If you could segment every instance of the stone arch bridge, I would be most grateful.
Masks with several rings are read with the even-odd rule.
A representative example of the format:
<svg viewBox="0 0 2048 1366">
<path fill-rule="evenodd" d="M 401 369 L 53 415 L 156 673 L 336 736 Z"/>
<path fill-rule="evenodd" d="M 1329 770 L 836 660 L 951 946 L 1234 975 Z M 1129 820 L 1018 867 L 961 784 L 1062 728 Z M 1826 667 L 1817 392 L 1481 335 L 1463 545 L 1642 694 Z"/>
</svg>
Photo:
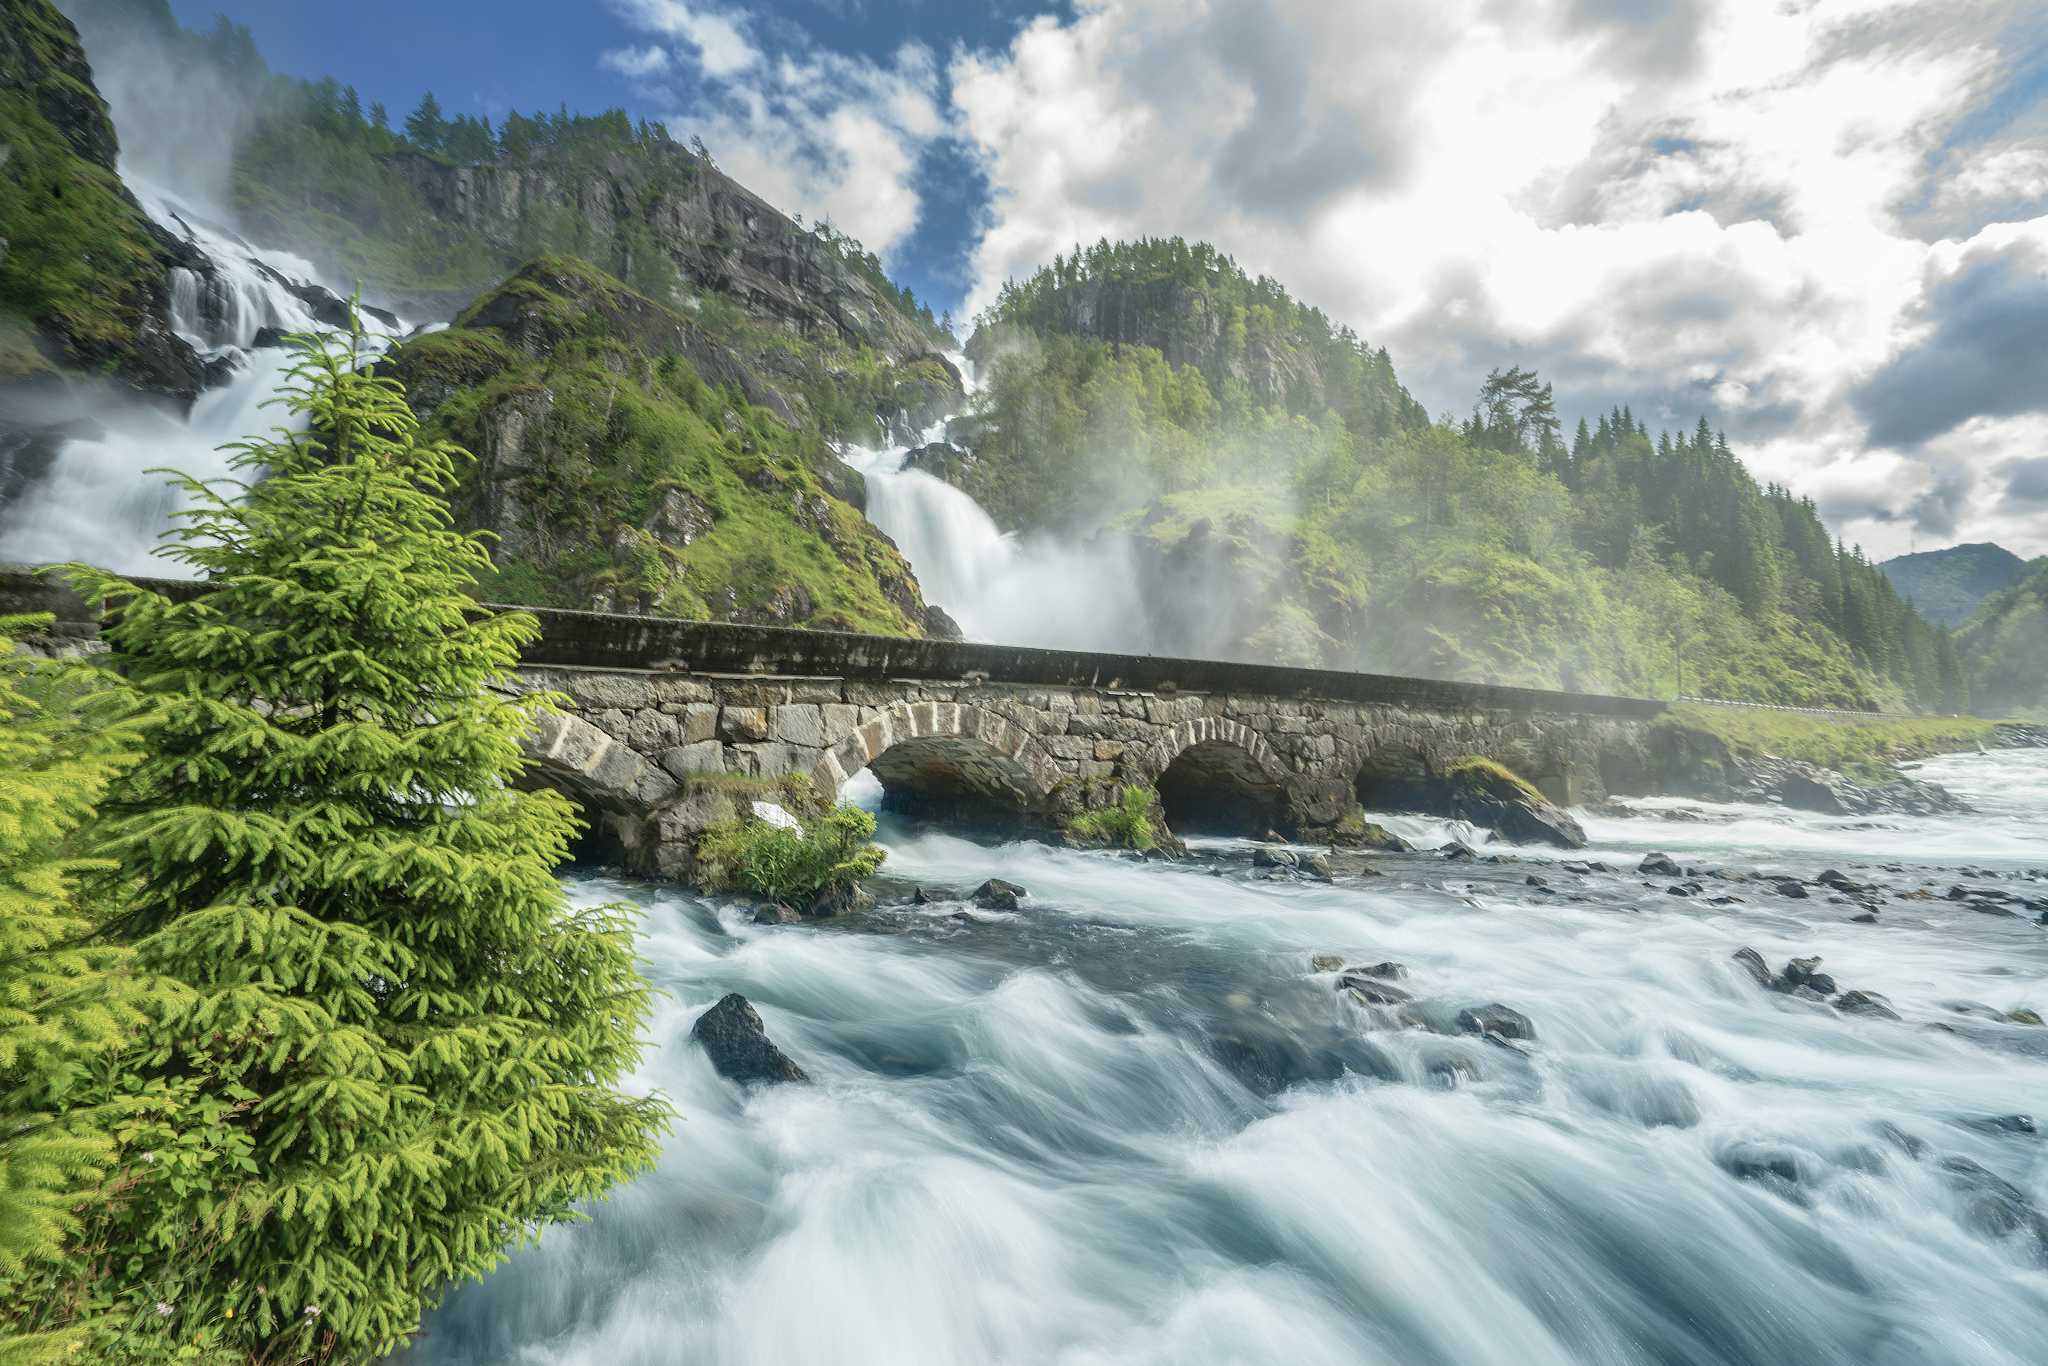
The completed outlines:
<svg viewBox="0 0 2048 1366">
<path fill-rule="evenodd" d="M 1022 830 L 1055 831 L 1077 814 L 1115 801 L 1123 785 L 1153 786 L 1174 829 L 1338 839 L 1361 823 L 1365 804 L 1399 807 L 1402 791 L 1467 755 L 1499 760 L 1566 805 L 1633 782 L 1651 769 L 1649 725 L 1665 711 L 1663 702 L 1322 670 L 869 636 L 530 608 L 542 629 L 523 660 L 522 687 L 560 692 L 570 705 L 541 721 L 527 742 L 530 781 L 563 789 L 584 804 L 598 852 L 650 876 L 688 877 L 696 834 L 733 811 L 736 802 L 806 778 L 813 799 L 828 800 L 864 769 L 880 781 L 887 803 L 915 812 Z M 82 601 L 51 582 L 0 569 L 0 612 L 54 612 L 59 635 L 88 636 L 98 629 Z M 190 583 L 146 579 L 147 586 L 178 596 L 196 591 Z"/>
<path fill-rule="evenodd" d="M 1362 823 L 1365 804 L 1398 806 L 1401 791 L 1468 755 L 1502 761 L 1562 805 L 1596 796 L 1646 769 L 1647 724 L 1663 715 L 1663 702 L 1330 671 L 542 611 L 543 638 L 529 651 L 526 682 L 567 695 L 572 707 L 545 720 L 529 746 L 539 777 L 579 797 L 602 827 L 611 854 L 650 874 L 687 877 L 694 834 L 731 810 L 731 794 L 763 790 L 796 776 L 827 800 L 864 769 L 881 782 L 886 803 L 898 809 L 1006 828 L 1056 830 L 1078 813 L 1113 802 L 1125 784 L 1154 787 L 1174 829 L 1334 839 Z"/>
</svg>

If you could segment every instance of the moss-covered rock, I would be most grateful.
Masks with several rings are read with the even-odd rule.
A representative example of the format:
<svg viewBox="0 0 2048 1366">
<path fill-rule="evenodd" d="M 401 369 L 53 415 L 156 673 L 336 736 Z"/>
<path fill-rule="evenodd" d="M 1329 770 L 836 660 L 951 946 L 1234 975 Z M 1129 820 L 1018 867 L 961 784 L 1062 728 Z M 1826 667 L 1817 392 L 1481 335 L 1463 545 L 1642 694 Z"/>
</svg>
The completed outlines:
<svg viewBox="0 0 2048 1366">
<path fill-rule="evenodd" d="M 922 635 L 927 611 L 906 560 L 854 508 L 831 494 L 823 475 L 839 465 L 817 425 L 749 398 L 774 392 L 742 355 L 720 344 L 699 323 L 638 294 L 583 261 L 544 257 L 475 302 L 451 328 L 405 343 L 385 361 L 434 431 L 471 450 L 478 463 L 453 500 L 460 521 L 497 534 L 497 577 L 481 591 L 502 601 L 903 635 Z"/>
<path fill-rule="evenodd" d="M 199 358 L 167 325 L 168 271 L 179 262 L 177 244 L 148 220 L 115 171 L 119 143 L 71 23 L 46 0 L 0 0 L 0 380 L 41 376 L 55 364 L 115 376 L 135 387 L 191 399 L 205 383 Z"/>
</svg>

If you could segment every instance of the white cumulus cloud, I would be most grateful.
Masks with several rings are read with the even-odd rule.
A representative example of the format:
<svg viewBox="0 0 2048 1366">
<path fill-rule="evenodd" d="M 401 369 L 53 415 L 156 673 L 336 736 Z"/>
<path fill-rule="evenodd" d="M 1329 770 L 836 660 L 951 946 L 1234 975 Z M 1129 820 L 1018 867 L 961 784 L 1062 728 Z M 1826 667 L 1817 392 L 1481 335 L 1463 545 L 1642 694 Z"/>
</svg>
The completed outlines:
<svg viewBox="0 0 2048 1366">
<path fill-rule="evenodd" d="M 1950 375 L 1952 367 L 1903 359 L 1943 331 L 1929 312 L 1959 262 L 2010 234 L 2048 229 L 2047 168 L 2015 80 L 2014 32 L 2027 7 L 1994 1 L 1820 0 L 1784 5 L 1735 0 L 1388 0 L 1368 6 L 1309 0 L 1085 0 L 1073 21 L 1036 20 L 1000 51 L 960 54 L 950 65 L 954 119 L 981 159 L 993 190 L 972 303 L 1080 241 L 1162 233 L 1209 239 L 1392 350 L 1398 368 L 1431 409 L 1462 408 L 1490 365 L 1534 363 L 1553 379 L 1568 412 L 1627 402 L 1653 421 L 1688 427 L 1700 412 L 1728 430 L 1761 476 L 1813 493 L 1877 553 L 1995 532 L 2024 553 L 2048 551 L 2048 527 L 2010 513 L 2002 470 L 2041 448 L 2038 408 L 2016 399 L 1993 402 L 1915 443 L 1877 440 L 1922 430 L 1865 395 L 1881 375 Z M 1980 388 L 1951 383 L 1949 394 L 1967 407 Z"/>
</svg>

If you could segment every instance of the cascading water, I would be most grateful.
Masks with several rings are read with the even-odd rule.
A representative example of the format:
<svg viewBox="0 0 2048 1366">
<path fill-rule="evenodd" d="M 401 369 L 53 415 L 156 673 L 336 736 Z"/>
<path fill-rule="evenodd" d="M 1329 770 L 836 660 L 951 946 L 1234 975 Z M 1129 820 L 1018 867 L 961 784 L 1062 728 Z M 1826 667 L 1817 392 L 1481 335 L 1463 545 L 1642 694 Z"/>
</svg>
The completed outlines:
<svg viewBox="0 0 2048 1366">
<path fill-rule="evenodd" d="M 266 409 L 290 361 L 290 352 L 276 346 L 255 347 L 259 334 L 319 331 L 324 327 L 286 281 L 313 283 L 318 276 L 310 263 L 284 252 L 260 251 L 213 227 L 159 190 L 128 178 L 149 215 L 196 246 L 214 265 L 210 281 L 183 267 L 172 271 L 172 323 L 177 332 L 208 360 L 225 360 L 234 367 L 226 382 L 203 393 L 186 415 L 139 403 L 112 404 L 93 414 L 92 433 L 64 442 L 47 473 L 10 506 L 0 507 L 0 561 L 35 563 L 81 560 L 124 572 L 179 573 L 179 565 L 150 557 L 181 503 L 177 493 L 156 470 L 174 469 L 206 481 L 229 473 L 229 454 L 220 448 L 279 425 L 284 415 Z M 398 330 L 372 327 L 377 345 L 386 344 Z"/>
<path fill-rule="evenodd" d="M 842 451 L 842 460 L 864 477 L 868 518 L 893 539 L 909 560 L 928 602 L 946 609 L 970 639 L 1058 648 L 1146 652 L 1152 648 L 1128 553 L 1112 539 L 1077 544 L 1051 537 L 1007 535 L 970 495 L 927 472 L 906 465 L 909 447 L 873 448 L 854 446 Z M 973 369 L 963 356 L 955 356 L 955 365 L 973 393 Z M 944 420 L 923 435 L 925 445 L 944 439 Z"/>
<path fill-rule="evenodd" d="M 667 991 L 639 1084 L 667 1092 L 682 1115 L 660 1167 L 437 1312 L 408 1360 L 419 1366 L 651 1366 L 655 1363 L 1381 1363 L 1420 1366 L 1622 1363 L 2024 1366 L 2048 1336 L 2048 1171 L 2041 1140 L 2019 1116 L 2048 1104 L 2048 1031 L 2002 1017 L 2048 1006 L 2048 934 L 2025 917 L 1985 915 L 1941 897 L 1950 882 L 2047 897 L 2048 754 L 2026 751 L 1946 759 L 1926 770 L 1980 806 L 1978 817 L 1856 821 L 1738 807 L 1586 820 L 1595 848 L 1572 856 L 1517 850 L 1501 865 L 1397 854 L 1333 885 L 1260 880 L 1242 844 L 1206 843 L 1178 867 L 1022 843 L 994 847 L 883 823 L 890 854 L 876 910 L 832 926 L 755 926 L 747 906 L 595 878 L 575 896 L 638 901 L 646 967 Z M 1739 901 L 1677 898 L 1630 871 L 1572 873 L 1567 856 L 1629 871 L 1651 847 L 1692 866 L 1814 875 L 1831 866 L 1931 900 L 1889 900 L 1875 926 L 1823 897 L 1788 900 L 1766 880 L 1715 882 Z M 718 1078 L 688 1036 L 695 1016 L 728 990 L 744 992 L 815 1083 L 743 1092 Z M 1418 1021 L 1497 1001 L 1532 1019 L 1537 1040 L 1513 1048 L 1416 1025 L 1349 1001 L 1309 959 L 1403 963 Z M 1842 986 L 1884 993 L 1903 1019 L 1860 1016 L 1758 987 L 1730 960 L 1746 944 L 1776 964 L 1817 953 Z M 976 910 L 965 892 L 993 875 L 1030 889 L 1022 913 Z"/>
</svg>

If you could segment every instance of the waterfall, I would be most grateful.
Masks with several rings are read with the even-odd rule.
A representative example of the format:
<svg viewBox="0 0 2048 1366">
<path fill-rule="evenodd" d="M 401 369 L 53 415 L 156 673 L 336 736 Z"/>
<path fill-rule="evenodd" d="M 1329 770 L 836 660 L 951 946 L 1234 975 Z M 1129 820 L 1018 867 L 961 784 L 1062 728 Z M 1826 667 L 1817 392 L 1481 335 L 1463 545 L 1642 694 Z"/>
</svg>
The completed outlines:
<svg viewBox="0 0 2048 1366">
<path fill-rule="evenodd" d="M 124 572 L 180 573 L 181 566 L 151 556 L 180 507 L 179 495 L 161 471 L 174 469 L 202 480 L 224 478 L 231 470 L 225 446 L 277 426 L 283 415 L 262 407 L 275 393 L 292 354 L 279 346 L 254 347 L 265 329 L 288 333 L 324 330 L 308 304 L 294 289 L 320 283 L 312 264 L 287 252 L 261 250 L 215 227 L 165 192 L 130 177 L 129 185 L 152 218 L 189 242 L 213 264 L 210 278 L 180 266 L 171 272 L 171 318 L 174 329 L 206 359 L 232 365 L 228 381 L 203 393 L 185 415 L 135 400 L 96 406 L 83 433 L 61 443 L 47 473 L 0 511 L 0 562 L 39 563 L 82 560 Z M 373 334 L 380 349 L 402 331 L 384 327 Z"/>
<path fill-rule="evenodd" d="M 911 447 L 872 448 L 849 446 L 840 458 L 864 477 L 868 519 L 892 539 L 911 564 L 927 600 L 952 615 L 968 639 L 1054 648 L 1141 652 L 1153 649 L 1128 548 L 1114 537 L 1080 541 L 1048 536 L 1007 534 L 970 495 L 934 475 L 906 465 Z M 975 388 L 971 364 L 958 355 L 954 359 L 971 396 Z M 922 444 L 942 442 L 946 423 L 944 419 L 922 435 Z"/>
</svg>

